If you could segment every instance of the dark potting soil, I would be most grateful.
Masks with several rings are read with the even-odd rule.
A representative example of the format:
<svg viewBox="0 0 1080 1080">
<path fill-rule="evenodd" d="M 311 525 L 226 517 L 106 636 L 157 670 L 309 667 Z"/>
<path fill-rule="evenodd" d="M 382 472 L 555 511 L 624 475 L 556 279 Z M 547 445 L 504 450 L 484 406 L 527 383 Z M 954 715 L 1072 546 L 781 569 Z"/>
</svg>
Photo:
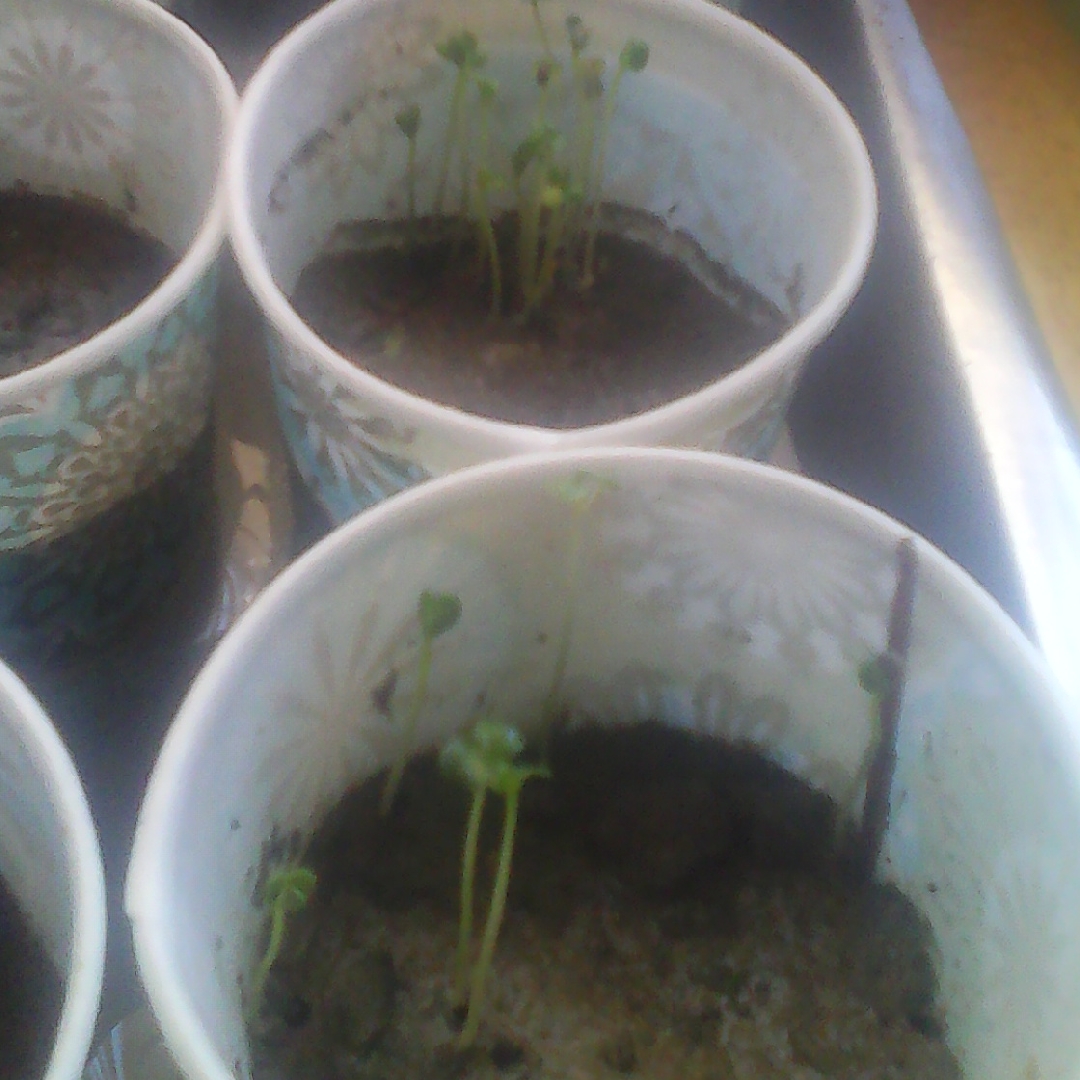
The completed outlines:
<svg viewBox="0 0 1080 1080">
<path fill-rule="evenodd" d="M 305 858 L 320 877 L 315 896 L 291 924 L 252 1031 L 257 1080 L 360 1080 L 638 1077 L 642 1080 L 695 1080 L 829 1077 L 958 1080 L 959 1070 L 943 1040 L 928 925 L 897 889 L 852 881 L 836 848 L 834 804 L 750 750 L 720 746 L 652 723 L 620 728 L 583 727 L 554 740 L 550 780 L 531 780 L 524 789 L 506 917 L 494 957 L 478 1040 L 468 1052 L 454 1048 L 464 1014 L 454 988 L 459 870 L 467 807 L 465 792 L 441 774 L 432 754 L 411 762 L 390 815 L 377 815 L 382 776 L 353 789 L 325 822 Z M 475 937 L 482 931 L 494 863 L 502 803 L 489 797 L 478 873 Z"/>
<path fill-rule="evenodd" d="M 552 297 L 526 322 L 511 314 L 521 306 L 507 282 L 509 315 L 492 319 L 490 279 L 472 236 L 465 240 L 447 219 L 424 219 L 414 224 L 353 223 L 340 230 L 331 247 L 303 270 L 292 299 L 298 313 L 332 347 L 394 385 L 463 410 L 501 420 L 562 428 L 606 422 L 641 412 L 700 388 L 741 364 L 783 332 L 789 321 L 771 302 L 706 255 L 688 236 L 667 231 L 656 217 L 622 208 L 608 208 L 605 220 L 612 226 L 598 236 L 597 280 L 589 290 L 579 287 L 579 274 L 560 280 Z M 512 235 L 516 219 L 509 216 L 500 223 L 500 237 Z"/>
<path fill-rule="evenodd" d="M 38 939 L 31 931 L 8 889 L 0 881 L 0 1077 L 4 1080 L 32 1080 L 42 1075 L 51 1051 L 59 1020 L 62 998 L 62 983 L 59 974 Z"/>
<path fill-rule="evenodd" d="M 157 286 L 176 260 L 159 240 L 125 223 L 119 216 L 92 202 L 17 190 L 0 192 L 0 377 L 10 376 L 42 362 L 94 335 L 137 305 Z"/>
</svg>

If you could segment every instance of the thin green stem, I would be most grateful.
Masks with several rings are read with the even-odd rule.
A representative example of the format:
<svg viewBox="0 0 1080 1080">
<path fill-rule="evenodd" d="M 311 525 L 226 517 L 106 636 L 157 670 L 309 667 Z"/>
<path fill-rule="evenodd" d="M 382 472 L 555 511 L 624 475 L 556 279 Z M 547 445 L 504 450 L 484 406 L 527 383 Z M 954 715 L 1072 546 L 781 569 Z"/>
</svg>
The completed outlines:
<svg viewBox="0 0 1080 1080">
<path fill-rule="evenodd" d="M 456 958 L 455 979 L 455 999 L 462 1000 L 467 989 L 474 903 L 475 872 L 480 829 L 487 793 L 486 786 L 474 790 L 463 849 L 460 892 L 459 933 Z"/>
<path fill-rule="evenodd" d="M 478 1032 L 484 997 L 487 977 L 504 913 L 510 878 L 520 788 L 513 788 L 505 794 L 505 817 L 496 875 L 479 955 L 473 969 L 467 1018 L 459 1038 L 458 1047 L 463 1050 L 472 1045 Z"/>
<path fill-rule="evenodd" d="M 434 208 L 436 215 L 442 212 L 449 175 L 454 145 L 457 140 L 464 97 L 469 77 L 469 69 L 463 65 L 458 68 L 452 92 L 446 136 L 444 144 L 434 202 Z"/>
<path fill-rule="evenodd" d="M 257 967 L 252 980 L 250 1012 L 252 1016 L 257 1016 L 260 1010 L 268 976 L 278 956 L 283 942 L 286 922 L 286 910 L 281 906 L 276 904 L 271 907 L 268 939 L 265 951 Z"/>
<path fill-rule="evenodd" d="M 542 729 L 546 740 L 557 714 L 564 684 L 574 619 L 576 614 L 576 601 L 581 571 L 584 524 L 584 509 L 575 506 L 568 542 L 565 583 L 566 599 L 551 681 L 542 711 Z"/>
<path fill-rule="evenodd" d="M 585 253 L 583 261 L 582 285 L 587 288 L 591 287 L 595 280 L 595 253 L 599 222 L 602 186 L 603 186 L 607 146 L 614 112 L 618 89 L 625 71 L 624 67 L 620 65 L 617 69 L 605 104 L 601 126 L 595 168 L 592 179 L 593 188 L 588 218 Z"/>
<path fill-rule="evenodd" d="M 541 304 L 553 287 L 567 214 L 567 207 L 565 201 L 551 210 L 544 238 L 543 252 L 534 288 L 527 302 L 526 313 Z"/>
<path fill-rule="evenodd" d="M 595 279 L 595 253 L 601 205 L 601 196 L 604 182 L 606 152 L 619 90 L 623 76 L 628 71 L 639 73 L 647 66 L 649 58 L 649 45 L 640 39 L 629 39 L 621 50 L 616 70 L 605 104 L 599 139 L 586 243 L 586 249 L 583 264 L 582 287 L 590 288 Z"/>
<path fill-rule="evenodd" d="M 530 5 L 532 9 L 534 24 L 536 28 L 541 45 L 546 57 L 550 59 L 554 57 L 554 53 L 551 46 L 550 41 L 539 10 L 539 0 L 530 0 Z"/>
<path fill-rule="evenodd" d="M 529 186 L 524 203 L 519 206 L 519 246 L 518 253 L 520 290 L 524 307 L 528 311 L 534 288 L 539 242 L 541 209 L 539 190 L 539 183 L 535 182 Z"/>
<path fill-rule="evenodd" d="M 580 241 L 580 236 L 591 205 L 590 196 L 593 183 L 593 163 L 595 152 L 596 120 L 597 105 L 595 100 L 587 98 L 583 94 L 578 97 L 577 120 L 575 126 L 575 143 L 574 166 L 582 198 L 575 208 L 570 232 L 575 248 Z"/>
<path fill-rule="evenodd" d="M 467 216 L 469 200 L 469 193 L 472 189 L 473 183 L 471 152 L 470 112 L 463 108 L 462 116 L 461 151 L 460 155 L 461 165 L 460 213 L 463 218 Z"/>
<path fill-rule="evenodd" d="M 478 210 L 478 226 L 481 236 L 483 247 L 486 251 L 491 273 L 491 306 L 490 313 L 493 319 L 499 317 L 502 306 L 502 275 L 497 240 L 486 198 Z"/>
<path fill-rule="evenodd" d="M 502 277 L 500 259 L 489 198 L 492 187 L 499 182 L 490 165 L 490 135 L 491 119 L 495 98 L 495 84 L 489 80 L 482 80 L 478 83 L 480 109 L 479 113 L 477 143 L 478 161 L 474 180 L 475 210 L 480 238 L 479 246 L 481 265 L 485 255 L 490 265 L 492 293 L 491 298 L 491 318 L 498 318 L 502 307 Z"/>
<path fill-rule="evenodd" d="M 406 168 L 407 196 L 407 203 L 408 215 L 411 226 L 415 227 L 416 215 L 416 157 L 417 151 L 416 144 L 417 140 L 415 134 L 408 138 L 408 152 Z"/>
</svg>

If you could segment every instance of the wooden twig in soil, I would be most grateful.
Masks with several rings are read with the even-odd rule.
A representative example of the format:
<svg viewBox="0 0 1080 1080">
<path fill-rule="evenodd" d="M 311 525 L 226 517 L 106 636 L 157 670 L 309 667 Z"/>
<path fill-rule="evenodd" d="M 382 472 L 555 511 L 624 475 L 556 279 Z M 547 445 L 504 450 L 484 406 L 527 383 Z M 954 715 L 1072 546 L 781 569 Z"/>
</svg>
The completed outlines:
<svg viewBox="0 0 1080 1080">
<path fill-rule="evenodd" d="M 896 763 L 896 749 L 900 709 L 905 678 L 917 578 L 917 554 L 913 539 L 905 536 L 896 546 L 897 579 L 890 608 L 886 648 L 879 660 L 883 682 L 879 714 L 879 739 L 868 768 L 861 826 L 855 843 L 854 870 L 859 879 L 868 880 L 874 871 L 889 821 L 889 805 Z"/>
</svg>

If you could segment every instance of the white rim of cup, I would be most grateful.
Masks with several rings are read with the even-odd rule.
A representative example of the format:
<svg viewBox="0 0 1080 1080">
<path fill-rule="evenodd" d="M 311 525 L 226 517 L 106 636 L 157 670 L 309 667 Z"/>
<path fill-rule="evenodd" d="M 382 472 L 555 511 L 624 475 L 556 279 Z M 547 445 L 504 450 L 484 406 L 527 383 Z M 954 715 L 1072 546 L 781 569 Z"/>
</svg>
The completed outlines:
<svg viewBox="0 0 1080 1080">
<path fill-rule="evenodd" d="M 719 30 L 761 56 L 802 90 L 827 121 L 852 171 L 856 193 L 851 246 L 834 282 L 822 298 L 780 337 L 749 362 L 702 389 L 635 416 L 586 427 L 563 430 L 497 420 L 438 403 L 392 385 L 345 358 L 320 338 L 299 316 L 269 270 L 250 212 L 249 185 L 251 145 L 266 99 L 282 72 L 335 22 L 347 20 L 355 7 L 372 7 L 395 0 L 335 0 L 300 23 L 272 48 L 251 78 L 241 98 L 227 165 L 230 239 L 240 271 L 265 316 L 282 337 L 314 355 L 343 382 L 427 423 L 470 431 L 490 440 L 538 450 L 553 443 L 633 441 L 691 407 L 704 407 L 714 397 L 783 370 L 792 354 L 804 354 L 828 334 L 857 292 L 864 277 L 876 236 L 877 195 L 873 169 L 865 143 L 850 113 L 820 77 L 785 45 L 739 16 L 717 5 L 696 4 L 687 0 L 623 0 L 629 4 L 661 5 L 707 33 Z"/>
<path fill-rule="evenodd" d="M 0 401 L 37 393 L 50 384 L 69 379 L 115 354 L 149 330 L 182 300 L 202 274 L 213 264 L 227 236 L 227 199 L 226 184 L 227 150 L 235 122 L 239 98 L 234 83 L 214 50 L 188 25 L 151 0 L 79 0 L 83 3 L 96 2 L 101 7 L 142 23 L 161 36 L 170 39 L 197 70 L 201 71 L 214 93 L 220 124 L 218 163 L 211 198 L 194 236 L 176 264 L 149 294 L 130 311 L 94 335 L 36 365 L 0 379 Z"/>
<path fill-rule="evenodd" d="M 33 694 L 12 670 L 0 662 L 0 700 L 14 719 L 25 747 L 39 770 L 43 796 L 48 799 L 60 822 L 64 846 L 63 862 L 71 878 L 72 908 L 71 951 L 64 984 L 64 999 L 44 1080 L 73 1080 L 80 1076 L 90 1048 L 99 1008 L 104 970 L 107 927 L 107 907 L 102 855 L 92 816 L 77 770 L 55 727 Z"/>
</svg>

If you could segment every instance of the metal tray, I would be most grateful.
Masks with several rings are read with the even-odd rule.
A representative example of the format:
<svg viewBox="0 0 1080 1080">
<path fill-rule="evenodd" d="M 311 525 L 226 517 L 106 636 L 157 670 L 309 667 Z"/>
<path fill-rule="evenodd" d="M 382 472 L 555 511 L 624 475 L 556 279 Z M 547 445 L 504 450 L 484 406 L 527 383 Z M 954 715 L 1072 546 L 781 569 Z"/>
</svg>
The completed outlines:
<svg viewBox="0 0 1080 1080">
<path fill-rule="evenodd" d="M 1080 705 L 1080 666 L 1074 660 L 1080 593 L 1080 444 L 968 146 L 903 0 L 745 0 L 742 11 L 802 55 L 836 89 L 863 131 L 876 167 L 881 203 L 880 237 L 864 288 L 836 331 L 812 358 L 789 413 L 790 438 L 801 470 L 877 505 L 935 542 L 989 590 L 1044 652 L 1068 694 Z M 290 474 L 270 400 L 257 317 L 233 270 L 226 277 L 214 478 L 219 513 L 214 528 L 192 538 L 181 580 L 119 640 L 52 665 L 27 666 L 23 672 L 63 730 L 88 788 L 104 846 L 111 918 L 107 975 L 99 1028 L 103 1033 L 141 1004 L 127 929 L 120 907 L 123 876 L 139 798 L 165 729 L 192 676 L 229 623 L 279 568 L 327 527 Z M 312 0 L 176 0 L 174 7 L 212 42 L 241 83 L 274 39 L 314 5 Z"/>
</svg>

